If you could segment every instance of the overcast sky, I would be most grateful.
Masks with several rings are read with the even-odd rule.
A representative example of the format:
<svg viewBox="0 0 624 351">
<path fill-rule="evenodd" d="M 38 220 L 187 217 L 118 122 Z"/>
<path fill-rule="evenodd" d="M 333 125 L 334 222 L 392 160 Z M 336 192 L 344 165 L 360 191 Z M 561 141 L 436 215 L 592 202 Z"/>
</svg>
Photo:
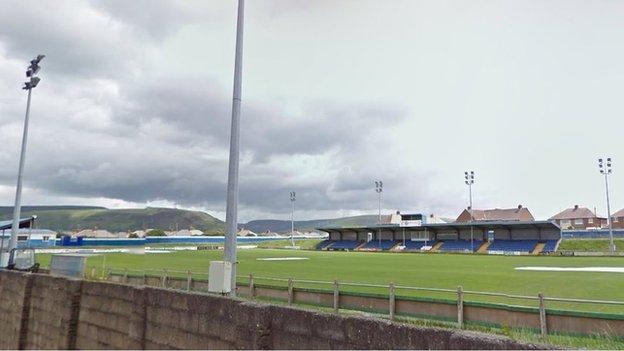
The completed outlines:
<svg viewBox="0 0 624 351">
<path fill-rule="evenodd" d="M 612 209 L 624 208 L 624 97 L 623 1 L 284 1 L 255 0 L 247 2 L 244 47 L 239 219 L 289 218 L 289 191 L 297 191 L 297 218 L 319 218 L 377 212 L 373 179 L 384 180 L 384 210 L 431 213 L 454 217 L 468 204 L 468 191 L 462 180 L 464 170 L 475 170 L 474 208 L 527 206 L 540 219 L 578 203 L 605 214 L 604 185 L 597 168 L 598 156 L 613 156 Z M 92 204 L 114 208 L 153 205 L 200 209 L 224 219 L 235 34 L 236 3 L 229 0 L 191 1 L 41 1 L 3 0 L 0 5 L 0 205 L 12 205 L 27 93 L 20 89 L 28 61 L 39 53 L 46 54 L 39 87 L 34 90 L 23 199 L 24 204 Z"/>
</svg>

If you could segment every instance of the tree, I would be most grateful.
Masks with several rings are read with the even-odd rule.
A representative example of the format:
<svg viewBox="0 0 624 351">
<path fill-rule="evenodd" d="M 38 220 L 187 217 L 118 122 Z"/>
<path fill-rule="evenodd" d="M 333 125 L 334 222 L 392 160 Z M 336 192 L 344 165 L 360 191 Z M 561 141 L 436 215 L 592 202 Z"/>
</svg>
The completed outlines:
<svg viewBox="0 0 624 351">
<path fill-rule="evenodd" d="M 165 232 L 163 230 L 157 229 L 151 229 L 153 230 L 149 230 L 146 234 L 146 236 L 166 236 Z"/>
</svg>

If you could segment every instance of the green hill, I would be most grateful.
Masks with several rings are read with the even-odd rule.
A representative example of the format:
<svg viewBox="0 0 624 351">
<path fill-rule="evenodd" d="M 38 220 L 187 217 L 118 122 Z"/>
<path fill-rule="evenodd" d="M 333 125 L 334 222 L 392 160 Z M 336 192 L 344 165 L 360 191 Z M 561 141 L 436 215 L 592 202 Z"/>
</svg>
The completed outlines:
<svg viewBox="0 0 624 351">
<path fill-rule="evenodd" d="M 131 231 L 149 228 L 153 229 L 172 230 L 176 228 L 183 229 L 191 228 L 201 230 L 208 234 L 217 235 L 224 233 L 225 223 L 204 212 L 165 208 L 123 209 L 109 209 L 101 207 L 85 206 L 23 206 L 22 211 L 22 217 L 37 215 L 37 227 L 55 230 L 104 229 L 111 231 Z M 0 207 L 0 220 L 7 220 L 12 218 L 13 207 Z"/>
<path fill-rule="evenodd" d="M 302 231 L 313 230 L 322 227 L 338 227 L 361 226 L 371 226 L 378 223 L 378 215 L 361 215 L 359 216 L 346 217 L 331 219 L 310 220 L 302 221 L 295 221 L 294 225 L 296 230 Z M 289 232 L 291 229 L 291 222 L 288 220 L 267 220 L 255 220 L 238 226 L 259 233 L 269 230 L 273 232 L 280 232 L 278 233 Z"/>
</svg>

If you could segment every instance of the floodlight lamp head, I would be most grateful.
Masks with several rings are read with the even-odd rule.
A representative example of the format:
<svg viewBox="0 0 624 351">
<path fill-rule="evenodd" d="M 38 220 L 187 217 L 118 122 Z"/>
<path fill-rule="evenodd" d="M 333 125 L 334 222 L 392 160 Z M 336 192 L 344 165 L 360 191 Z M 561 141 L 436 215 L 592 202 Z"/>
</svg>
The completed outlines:
<svg viewBox="0 0 624 351">
<path fill-rule="evenodd" d="M 34 59 L 30 61 L 32 65 L 36 65 L 46 56 L 41 54 L 39 55 Z"/>
<path fill-rule="evenodd" d="M 31 77 L 30 82 L 31 87 L 33 88 L 37 86 L 41 79 L 38 77 Z"/>
</svg>

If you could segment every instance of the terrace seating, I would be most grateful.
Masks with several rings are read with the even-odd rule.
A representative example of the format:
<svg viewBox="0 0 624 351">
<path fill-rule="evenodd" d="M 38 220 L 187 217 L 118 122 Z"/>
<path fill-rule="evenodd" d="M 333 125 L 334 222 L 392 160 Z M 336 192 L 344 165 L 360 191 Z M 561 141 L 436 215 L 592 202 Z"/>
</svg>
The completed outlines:
<svg viewBox="0 0 624 351">
<path fill-rule="evenodd" d="M 361 242 L 357 241 L 347 240 L 339 240 L 334 242 L 332 245 L 327 247 L 330 250 L 352 250 L 356 249 L 360 244 L 361 246 Z"/>
<path fill-rule="evenodd" d="M 403 250 L 410 251 L 419 251 L 425 246 L 433 246 L 435 243 L 435 241 L 412 241 L 410 240 L 405 242 L 405 249 Z"/>
<path fill-rule="evenodd" d="M 532 252 L 538 242 L 537 240 L 494 240 L 491 244 L 488 249 L 489 252 L 495 251 L 504 252 Z"/>
<path fill-rule="evenodd" d="M 559 239 L 555 239 L 553 240 L 547 240 L 545 241 L 545 245 L 542 251 L 542 253 L 550 253 L 555 252 Z"/>
<path fill-rule="evenodd" d="M 324 240 L 318 244 L 316 248 L 319 250 L 322 250 L 326 248 L 335 242 L 332 240 Z"/>
<path fill-rule="evenodd" d="M 389 250 L 397 244 L 397 242 L 396 241 L 388 240 L 381 240 L 381 242 L 378 240 L 370 240 L 372 241 L 368 242 L 359 248 L 359 250 L 365 250 L 376 251 Z"/>
<path fill-rule="evenodd" d="M 442 245 L 438 251 L 445 252 L 462 252 L 469 251 L 475 252 L 482 245 L 483 241 L 479 240 L 474 240 L 471 245 L 471 240 L 451 240 L 447 241 L 444 241 Z M 472 245 L 472 250 L 470 249 Z"/>
</svg>

